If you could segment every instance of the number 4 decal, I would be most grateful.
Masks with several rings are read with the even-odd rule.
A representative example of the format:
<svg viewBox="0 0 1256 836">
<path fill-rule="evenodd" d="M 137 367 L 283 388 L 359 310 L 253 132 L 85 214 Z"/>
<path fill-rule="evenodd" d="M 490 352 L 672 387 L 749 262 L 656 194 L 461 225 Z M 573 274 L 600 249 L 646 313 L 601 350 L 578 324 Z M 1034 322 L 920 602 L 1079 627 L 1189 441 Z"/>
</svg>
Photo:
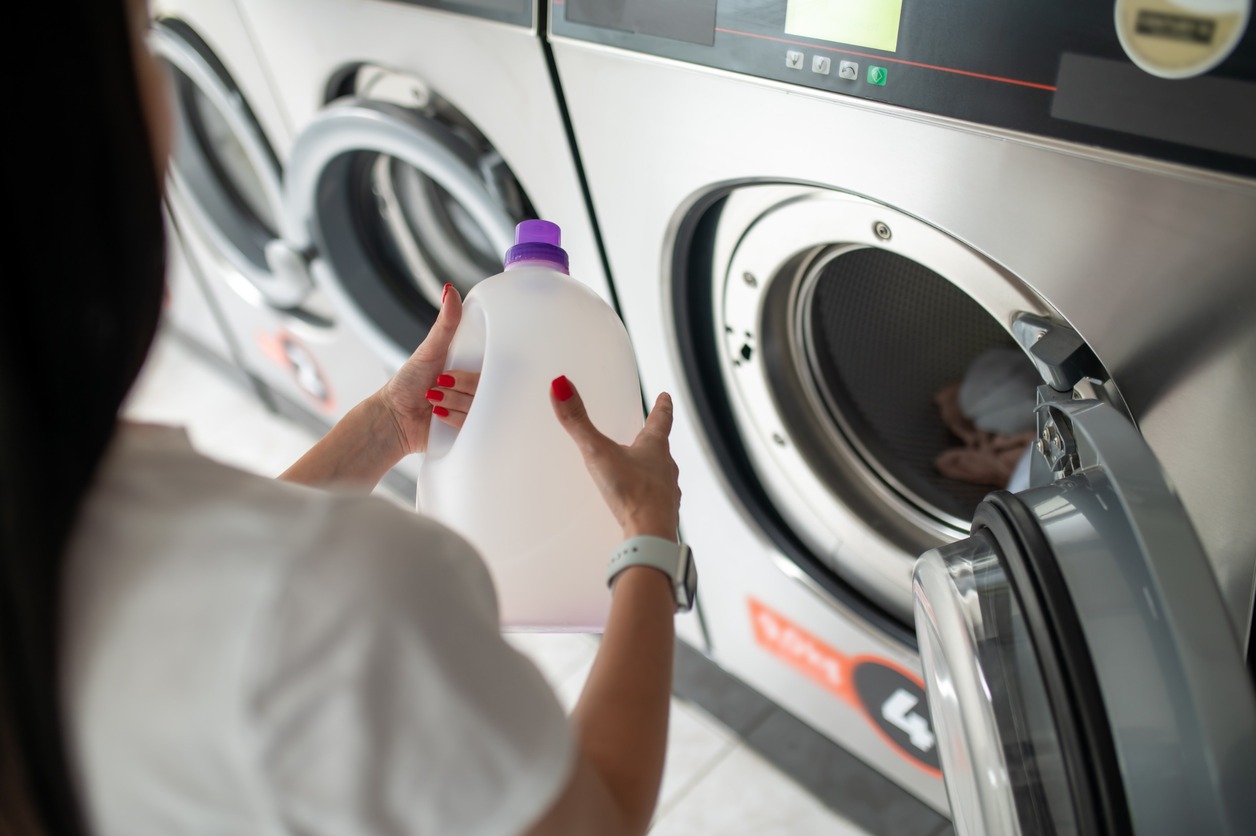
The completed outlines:
<svg viewBox="0 0 1256 836">
<path fill-rule="evenodd" d="M 929 752 L 935 744 L 935 737 L 926 718 L 913 710 L 920 703 L 916 696 L 901 688 L 896 690 L 881 706 L 881 716 L 888 722 L 907 734 L 912 745 L 922 752 Z"/>
<path fill-rule="evenodd" d="M 794 622 L 755 599 L 748 598 L 750 621 L 757 644 L 841 700 L 855 706 L 893 751 L 934 778 L 941 778 L 935 735 L 931 728 L 923 683 L 916 674 L 887 659 L 873 656 L 849 657 Z"/>
</svg>

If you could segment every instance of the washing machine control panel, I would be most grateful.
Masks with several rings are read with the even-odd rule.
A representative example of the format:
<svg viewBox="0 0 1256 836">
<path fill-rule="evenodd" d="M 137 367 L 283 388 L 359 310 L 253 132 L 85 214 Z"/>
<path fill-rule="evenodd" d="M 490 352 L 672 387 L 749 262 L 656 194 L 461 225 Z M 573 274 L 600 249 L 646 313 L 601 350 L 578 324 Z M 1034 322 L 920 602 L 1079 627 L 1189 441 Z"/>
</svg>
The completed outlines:
<svg viewBox="0 0 1256 836">
<path fill-rule="evenodd" d="M 993 3 L 982 0 L 847 0 L 841 3 L 807 0 L 552 0 L 551 33 L 949 117 L 1248 176 L 1256 178 L 1256 38 L 1240 0 L 1122 0 L 1118 4 L 1082 0 Z M 1158 64 L 1143 59 L 1150 42 L 1160 44 Z M 1237 10 L 1227 16 L 1216 12 L 1221 6 Z"/>
</svg>

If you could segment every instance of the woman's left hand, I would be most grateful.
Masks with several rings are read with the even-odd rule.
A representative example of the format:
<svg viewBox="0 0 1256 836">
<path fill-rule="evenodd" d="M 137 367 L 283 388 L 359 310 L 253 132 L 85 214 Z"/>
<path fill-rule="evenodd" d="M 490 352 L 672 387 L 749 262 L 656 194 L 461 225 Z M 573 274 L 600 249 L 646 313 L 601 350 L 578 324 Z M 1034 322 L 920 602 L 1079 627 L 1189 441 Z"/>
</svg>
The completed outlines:
<svg viewBox="0 0 1256 836">
<path fill-rule="evenodd" d="M 457 290 L 447 283 L 438 317 L 426 337 L 403 366 L 379 392 L 379 398 L 392 417 L 405 454 L 424 452 L 426 448 L 432 415 L 459 428 L 478 382 L 478 373 L 446 369 L 448 350 L 462 315 L 462 300 Z"/>
</svg>

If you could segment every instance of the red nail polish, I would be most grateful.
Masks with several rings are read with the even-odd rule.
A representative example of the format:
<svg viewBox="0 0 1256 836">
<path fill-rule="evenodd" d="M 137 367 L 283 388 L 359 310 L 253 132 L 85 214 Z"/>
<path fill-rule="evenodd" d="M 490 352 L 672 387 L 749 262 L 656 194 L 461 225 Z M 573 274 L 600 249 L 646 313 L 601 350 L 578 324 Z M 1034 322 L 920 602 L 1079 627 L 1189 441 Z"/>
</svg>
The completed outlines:
<svg viewBox="0 0 1256 836">
<path fill-rule="evenodd" d="M 447 388 L 451 388 L 455 386 L 456 380 L 452 375 L 446 374 L 439 374 L 436 380 L 436 385 Z"/>
<path fill-rule="evenodd" d="M 439 417 L 446 417 L 449 415 L 449 411 L 447 408 L 440 406 L 433 406 L 433 414 Z"/>
<path fill-rule="evenodd" d="M 443 288 L 441 304 L 443 305 L 447 297 L 449 292 L 452 287 L 452 283 L 446 283 Z"/>
<path fill-rule="evenodd" d="M 425 396 L 429 401 L 443 401 L 444 393 L 436 389 L 428 389 Z"/>
<path fill-rule="evenodd" d="M 564 402 L 571 398 L 574 393 L 571 384 L 565 376 L 559 376 L 553 380 L 551 385 L 553 393 L 559 401 Z"/>
</svg>

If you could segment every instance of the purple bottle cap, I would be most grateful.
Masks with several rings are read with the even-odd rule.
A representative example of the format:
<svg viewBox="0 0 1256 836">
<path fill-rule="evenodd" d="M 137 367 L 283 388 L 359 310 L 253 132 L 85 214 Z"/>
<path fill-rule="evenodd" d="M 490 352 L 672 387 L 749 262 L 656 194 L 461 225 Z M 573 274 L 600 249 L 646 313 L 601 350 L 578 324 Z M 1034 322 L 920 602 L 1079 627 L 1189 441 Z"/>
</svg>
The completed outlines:
<svg viewBox="0 0 1256 836">
<path fill-rule="evenodd" d="M 523 221 L 516 226 L 515 235 L 515 244 L 506 252 L 504 266 L 508 268 L 515 263 L 526 261 L 537 261 L 544 262 L 566 274 L 568 270 L 568 254 L 560 247 L 561 231 L 558 225 L 548 221 L 536 219 Z"/>
</svg>

